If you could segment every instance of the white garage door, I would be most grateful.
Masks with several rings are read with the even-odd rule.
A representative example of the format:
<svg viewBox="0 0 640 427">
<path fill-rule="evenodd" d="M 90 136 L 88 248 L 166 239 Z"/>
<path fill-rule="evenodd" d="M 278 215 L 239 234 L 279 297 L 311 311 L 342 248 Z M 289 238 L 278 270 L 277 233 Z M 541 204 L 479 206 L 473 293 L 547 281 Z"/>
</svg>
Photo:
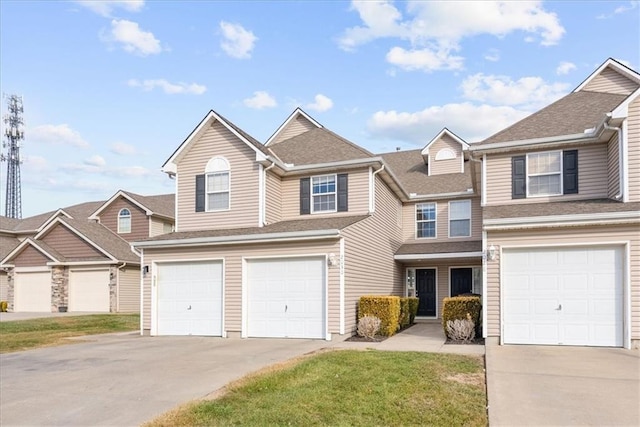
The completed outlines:
<svg viewBox="0 0 640 427">
<path fill-rule="evenodd" d="M 73 312 L 110 312 L 110 295 L 109 282 L 110 284 L 109 270 L 104 268 L 91 270 L 77 269 L 70 270 L 69 275 L 69 302 L 68 311 Z"/>
<path fill-rule="evenodd" d="M 326 338 L 325 325 L 325 257 L 320 258 L 310 258 L 251 260 L 247 262 L 248 306 L 248 336 L 253 337 L 297 338 L 315 338 L 322 339 Z"/>
<path fill-rule="evenodd" d="M 503 323 L 503 341 L 508 344 L 535 344 L 603 346 L 619 347 L 623 345 L 623 250 L 618 247 L 578 247 L 572 248 L 540 249 L 504 249 L 502 258 Z"/>
<path fill-rule="evenodd" d="M 157 335 L 181 335 L 222 336 L 222 312 L 223 308 L 222 299 L 222 261 L 214 262 L 198 262 L 168 263 L 158 264 L 156 277 L 157 291 L 157 309 L 156 313 Z"/>
<path fill-rule="evenodd" d="M 44 272 L 16 272 L 14 276 L 15 283 L 14 288 L 14 311 L 19 312 L 51 312 L 51 271 Z"/>
</svg>

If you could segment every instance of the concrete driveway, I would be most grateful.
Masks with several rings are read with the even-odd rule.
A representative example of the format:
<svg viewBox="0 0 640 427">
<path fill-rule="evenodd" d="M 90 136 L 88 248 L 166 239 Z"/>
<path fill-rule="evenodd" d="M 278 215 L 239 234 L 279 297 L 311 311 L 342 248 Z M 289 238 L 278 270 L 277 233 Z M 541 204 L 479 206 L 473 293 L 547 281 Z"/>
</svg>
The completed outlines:
<svg viewBox="0 0 640 427">
<path fill-rule="evenodd" d="M 138 425 L 182 403 L 202 397 L 251 372 L 281 361 L 327 347 L 327 341 L 311 340 L 244 339 L 230 339 L 199 337 L 144 337 L 129 333 L 85 338 L 92 340 L 88 342 L 0 355 L 0 426 L 20 425 L 119 426 Z"/>
<path fill-rule="evenodd" d="M 615 426 L 640 426 L 640 351 L 608 348 L 553 346 L 508 346 L 486 345 L 486 356 L 489 420 L 490 426 L 540 426 L 545 425 L 568 426 L 572 425 Z"/>
</svg>

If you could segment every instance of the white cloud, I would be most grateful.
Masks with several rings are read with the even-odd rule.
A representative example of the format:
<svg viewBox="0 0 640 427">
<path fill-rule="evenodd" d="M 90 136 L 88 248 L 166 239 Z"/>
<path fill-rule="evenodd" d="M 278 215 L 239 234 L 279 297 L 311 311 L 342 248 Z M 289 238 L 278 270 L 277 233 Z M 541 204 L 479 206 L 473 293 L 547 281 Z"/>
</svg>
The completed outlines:
<svg viewBox="0 0 640 427">
<path fill-rule="evenodd" d="M 119 178 L 139 178 L 148 176 L 152 174 L 150 170 L 141 166 L 109 167 L 104 164 L 92 164 L 91 159 L 89 159 L 80 164 L 76 163 L 70 163 L 60 166 L 60 170 L 72 175 L 83 174 L 101 175 L 105 176 Z M 99 161 L 95 163 L 100 163 Z"/>
<path fill-rule="evenodd" d="M 222 32 L 223 39 L 220 44 L 221 47 L 229 56 L 240 59 L 247 59 L 251 57 L 251 52 L 253 49 L 258 38 L 252 32 L 247 30 L 240 25 L 221 21 L 219 25 Z"/>
<path fill-rule="evenodd" d="M 135 155 L 137 154 L 137 151 L 135 147 L 131 145 L 121 142 L 116 142 L 110 145 L 110 150 L 112 153 L 124 156 Z"/>
<path fill-rule="evenodd" d="M 628 1 L 627 4 L 616 7 L 611 13 L 598 15 L 596 18 L 599 19 L 608 19 L 613 17 L 616 15 L 621 14 L 634 9 L 637 7 L 640 2 L 636 1 Z"/>
<path fill-rule="evenodd" d="M 153 54 L 158 54 L 163 51 L 160 41 L 156 38 L 152 32 L 142 30 L 137 22 L 121 19 L 113 19 L 111 22 L 111 28 L 109 33 L 101 36 L 104 42 L 117 43 L 127 52 L 142 56 L 147 56 Z"/>
<path fill-rule="evenodd" d="M 46 172 L 52 169 L 50 164 L 46 158 L 42 156 L 34 155 L 24 156 L 24 166 L 27 171 L 33 171 L 37 173 Z"/>
<path fill-rule="evenodd" d="M 136 79 L 131 79 L 126 83 L 131 87 L 139 87 L 146 91 L 151 91 L 156 88 L 160 88 L 167 94 L 188 94 L 201 95 L 205 93 L 207 89 L 206 86 L 194 83 L 183 83 L 185 82 L 172 83 L 164 79 L 149 79 L 141 81 Z"/>
<path fill-rule="evenodd" d="M 450 53 L 460 50 L 460 41 L 465 38 L 483 34 L 493 35 L 501 38 L 515 32 L 523 32 L 538 40 L 544 46 L 557 44 L 565 32 L 556 14 L 545 10 L 541 1 L 518 2 L 512 1 L 499 1 L 465 2 L 462 8 L 459 2 L 414 1 L 407 2 L 405 17 L 390 1 L 352 1 L 352 7 L 359 15 L 363 25 L 346 29 L 338 41 L 339 47 L 349 52 L 359 46 L 379 38 L 394 38 L 404 42 L 406 46 L 394 46 L 387 55 L 387 60 L 395 60 L 401 64 L 405 64 L 405 69 L 422 70 L 432 64 L 437 69 L 459 69 L 462 65 L 463 58 Z M 439 59 L 429 58 L 429 54 Z M 413 56 L 406 54 L 414 51 Z"/>
<path fill-rule="evenodd" d="M 89 143 L 83 139 L 79 132 L 69 127 L 69 124 L 49 125 L 51 124 L 38 126 L 28 131 L 28 138 L 35 141 L 57 145 L 69 145 L 81 148 L 85 148 L 89 147 Z"/>
<path fill-rule="evenodd" d="M 305 106 L 306 109 L 312 110 L 320 112 L 325 112 L 333 107 L 333 101 L 325 95 L 321 94 L 317 94 L 314 99 L 314 103 L 310 103 Z"/>
<path fill-rule="evenodd" d="M 87 159 L 85 159 L 83 163 L 90 166 L 102 167 L 106 165 L 106 161 L 105 160 L 102 156 L 98 155 L 95 155 Z"/>
<path fill-rule="evenodd" d="M 151 175 L 152 171 L 144 167 L 140 166 L 132 166 L 128 167 L 119 167 L 110 169 L 106 169 L 104 172 L 105 175 L 117 177 L 122 178 L 136 178 L 145 177 Z"/>
<path fill-rule="evenodd" d="M 489 49 L 487 53 L 485 54 L 484 59 L 492 62 L 496 62 L 500 60 L 500 52 L 496 49 Z"/>
<path fill-rule="evenodd" d="M 144 6 L 144 0 L 109 0 L 105 1 L 99 0 L 79 0 L 74 2 L 104 17 L 111 17 L 114 10 L 119 9 L 129 12 L 138 12 L 142 10 Z"/>
<path fill-rule="evenodd" d="M 400 47 L 394 47 L 387 53 L 386 58 L 388 62 L 399 67 L 407 71 L 421 70 L 427 72 L 437 70 L 457 70 L 462 68 L 463 62 L 463 57 L 450 55 L 448 50 L 442 50 L 435 52 L 427 48 L 411 50 L 406 50 Z"/>
<path fill-rule="evenodd" d="M 524 106 L 527 110 L 547 105 L 565 95 L 569 88 L 567 83 L 546 83 L 541 77 L 524 77 L 515 81 L 507 76 L 484 75 L 483 72 L 466 77 L 460 86 L 466 99 L 490 104 L 501 105 Z"/>
<path fill-rule="evenodd" d="M 576 65 L 570 62 L 564 61 L 560 63 L 556 69 L 556 74 L 561 75 L 565 75 L 572 71 L 576 69 Z"/>
<path fill-rule="evenodd" d="M 244 105 L 250 108 L 257 109 L 272 108 L 277 106 L 277 102 L 268 92 L 264 91 L 255 91 L 252 98 L 247 98 L 243 100 Z"/>
<path fill-rule="evenodd" d="M 379 111 L 372 115 L 367 124 L 368 133 L 375 138 L 414 142 L 417 146 L 423 146 L 445 126 L 469 142 L 476 142 L 483 139 L 525 117 L 531 113 L 506 106 L 474 105 L 470 103 L 453 103 L 440 106 L 434 106 L 415 112 Z"/>
</svg>

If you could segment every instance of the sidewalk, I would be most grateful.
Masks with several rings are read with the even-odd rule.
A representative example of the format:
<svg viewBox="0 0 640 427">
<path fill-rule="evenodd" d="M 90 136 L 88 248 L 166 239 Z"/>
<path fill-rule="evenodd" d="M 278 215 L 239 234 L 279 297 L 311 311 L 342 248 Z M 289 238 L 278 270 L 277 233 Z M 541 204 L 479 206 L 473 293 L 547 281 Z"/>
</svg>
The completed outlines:
<svg viewBox="0 0 640 427">
<path fill-rule="evenodd" d="M 440 321 L 420 321 L 409 328 L 381 342 L 358 342 L 342 341 L 332 346 L 336 348 L 371 349 L 386 351 L 412 351 L 459 354 L 477 356 L 485 356 L 485 346 L 476 344 L 445 344 L 445 336 Z"/>
</svg>

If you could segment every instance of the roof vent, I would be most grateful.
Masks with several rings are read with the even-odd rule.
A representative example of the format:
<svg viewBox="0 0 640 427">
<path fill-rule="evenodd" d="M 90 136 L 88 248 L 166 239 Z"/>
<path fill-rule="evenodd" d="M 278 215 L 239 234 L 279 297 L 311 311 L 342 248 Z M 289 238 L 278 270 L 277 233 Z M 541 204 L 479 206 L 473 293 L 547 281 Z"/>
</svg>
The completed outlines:
<svg viewBox="0 0 640 427">
<path fill-rule="evenodd" d="M 396 147 L 396 152 L 397 152 L 401 151 L 401 147 Z"/>
</svg>

